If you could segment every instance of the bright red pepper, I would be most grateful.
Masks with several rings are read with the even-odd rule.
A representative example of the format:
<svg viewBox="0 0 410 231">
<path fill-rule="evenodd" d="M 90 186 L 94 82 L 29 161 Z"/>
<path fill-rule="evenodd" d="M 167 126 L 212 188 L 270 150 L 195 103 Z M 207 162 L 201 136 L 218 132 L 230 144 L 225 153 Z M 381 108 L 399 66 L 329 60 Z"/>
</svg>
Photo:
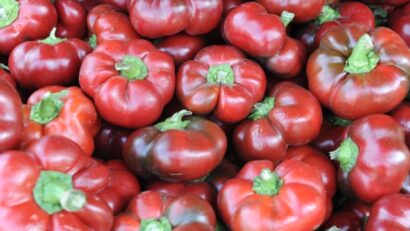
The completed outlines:
<svg viewBox="0 0 410 231">
<path fill-rule="evenodd" d="M 314 19 L 320 15 L 322 8 L 325 3 L 325 0 L 308 0 L 310 1 L 302 0 L 256 0 L 266 8 L 268 12 L 279 15 L 284 11 L 291 12 L 295 14 L 295 22 L 302 23 L 310 21 Z"/>
<path fill-rule="evenodd" d="M 410 1 L 408 4 L 402 7 L 398 8 L 397 8 L 390 14 L 389 19 L 389 27 L 401 36 L 408 46 L 410 47 Z"/>
<path fill-rule="evenodd" d="M 114 6 L 119 9 L 123 12 L 127 12 L 128 11 L 127 6 L 127 0 L 101 0 L 99 1 L 101 5 L 104 4 L 108 4 Z"/>
<path fill-rule="evenodd" d="M 397 231 L 406 231 L 410 230 L 410 221 L 409 217 L 410 211 L 410 195 L 406 195 L 395 193 L 384 196 L 380 199 L 373 205 L 371 209 L 369 218 L 366 224 L 366 231 L 392 230 Z"/>
<path fill-rule="evenodd" d="M 57 24 L 57 13 L 51 1 L 47 0 L 4 0 L 0 5 L 1 10 L 0 31 L 0 54 L 6 56 L 19 44 L 25 41 L 39 39 L 47 37 L 52 28 Z"/>
<path fill-rule="evenodd" d="M 72 87 L 66 88 L 59 86 L 50 86 L 39 89 L 30 96 L 25 107 L 23 108 L 24 124 L 23 136 L 20 145 L 23 148 L 35 140 L 47 135 L 61 135 L 77 143 L 87 155 L 92 155 L 94 148 L 93 138 L 100 128 L 100 121 L 98 117 L 97 112 L 91 100 L 85 96 L 81 89 L 77 87 Z"/>
<path fill-rule="evenodd" d="M 11 151 L 0 154 L 0 189 L 2 193 L 0 197 L 0 230 L 25 230 L 29 229 L 58 231 L 59 230 L 82 230 L 109 231 L 113 223 L 113 212 L 104 200 L 98 196 L 98 192 L 104 191 L 109 180 L 109 174 L 101 169 L 102 165 L 84 154 L 78 145 L 61 136 L 48 136 L 32 143 L 25 152 L 19 151 Z"/>
<path fill-rule="evenodd" d="M 81 39 L 85 36 L 86 32 L 86 22 L 87 12 L 80 2 L 76 0 L 55 0 L 54 2 L 56 10 L 57 10 L 58 18 L 57 30 L 56 35 L 63 38 L 76 38 Z"/>
<path fill-rule="evenodd" d="M 342 27 L 338 27 L 330 31 L 323 37 L 320 48 L 313 53 L 308 60 L 307 69 L 309 88 L 322 104 L 331 109 L 336 115 L 345 119 L 356 119 L 374 113 L 385 113 L 397 106 L 406 96 L 409 89 L 410 63 L 410 51 L 400 36 L 388 28 L 380 27 L 367 34 L 365 28 L 355 25 L 349 25 Z"/>
<path fill-rule="evenodd" d="M 35 90 L 42 87 L 54 85 L 71 85 L 77 81 L 80 67 L 82 61 L 87 54 L 91 52 L 90 46 L 85 42 L 79 39 L 74 38 L 64 39 L 55 37 L 55 27 L 51 32 L 49 37 L 43 40 L 23 42 L 16 47 L 11 53 L 9 59 L 9 66 L 11 75 L 19 84 L 23 88 L 29 90 Z"/>
<path fill-rule="evenodd" d="M 211 206 L 204 200 L 198 197 L 190 195 L 183 195 L 175 197 L 170 196 L 154 191 L 145 191 L 136 196 L 130 203 L 127 211 L 124 213 L 117 216 L 112 230 L 115 231 L 131 230 L 148 231 L 152 230 L 173 231 L 211 231 L 215 230 L 216 224 L 216 216 Z"/>
<path fill-rule="evenodd" d="M 319 133 L 322 121 L 322 114 L 319 102 L 316 99 L 309 91 L 297 85 L 290 82 L 281 82 L 274 87 L 264 101 L 255 105 L 253 111 L 248 119 L 238 125 L 235 130 L 233 136 L 234 146 L 237 152 L 244 160 L 267 159 L 277 163 L 284 158 L 288 145 L 301 145 L 306 144 L 314 139 Z"/>
<path fill-rule="evenodd" d="M 137 175 L 147 178 L 154 176 L 164 181 L 177 182 L 195 180 L 204 177 L 214 169 L 222 160 L 227 147 L 227 142 L 225 134 L 220 127 L 211 121 L 198 118 L 191 118 L 183 121 L 181 117 L 192 114 L 189 111 L 183 110 L 162 122 L 158 123 L 154 126 L 138 129 L 129 137 L 125 145 L 123 155 L 124 160 L 128 167 Z"/>
<path fill-rule="evenodd" d="M 196 114 L 206 115 L 212 112 L 218 120 L 227 123 L 234 123 L 243 120 L 251 111 L 254 104 L 262 99 L 264 95 L 266 87 L 266 78 L 263 69 L 256 63 L 246 58 L 244 54 L 235 47 L 229 46 L 213 45 L 203 49 L 196 55 L 194 60 L 184 63 L 178 70 L 176 85 L 176 93 L 180 101 L 186 108 Z"/>
<path fill-rule="evenodd" d="M 132 130 L 119 127 L 115 126 L 103 121 L 100 129 L 94 138 L 95 150 L 94 149 L 95 157 L 100 158 L 105 160 L 120 159 L 122 158 L 123 146 L 132 132 Z"/>
<path fill-rule="evenodd" d="M 222 0 L 209 0 L 205 1 L 191 0 L 186 0 L 182 1 L 178 0 L 152 0 L 148 1 L 130 0 L 128 3 L 128 11 L 130 15 L 131 22 L 135 30 L 142 36 L 150 38 L 159 38 L 159 37 L 172 35 L 185 30 L 186 34 L 197 35 L 206 34 L 216 27 L 219 22 L 223 9 L 223 5 Z"/>
<path fill-rule="evenodd" d="M 156 49 L 150 42 L 141 39 L 137 39 L 129 42 L 119 41 L 111 41 L 100 44 L 94 51 L 85 58 L 81 66 L 79 80 L 81 88 L 92 98 L 99 113 L 105 120 L 115 125 L 128 128 L 133 128 L 146 126 L 154 122 L 160 115 L 165 105 L 170 101 L 173 96 L 175 84 L 175 72 L 173 60 L 169 55 Z"/>
<path fill-rule="evenodd" d="M 285 42 L 286 34 L 285 27 L 280 18 L 273 14 L 268 14 L 265 8 L 261 5 L 255 2 L 248 2 L 232 9 L 227 15 L 222 26 L 222 32 L 226 40 L 233 45 L 254 56 L 269 57 L 277 54 Z"/>
<path fill-rule="evenodd" d="M 9 82 L 2 78 L 0 78 L 0 142 L 0 153 L 14 148 L 19 145 L 22 136 L 23 124 L 22 111 L 21 107 L 22 103 L 20 96 L 16 90 Z"/>
<path fill-rule="evenodd" d="M 204 38 L 199 36 L 194 36 L 183 33 L 178 34 L 174 35 L 161 39 L 155 46 L 160 50 L 167 53 L 173 57 L 175 65 L 178 66 L 187 61 L 194 58 L 199 51 L 206 46 L 206 42 Z"/>
<path fill-rule="evenodd" d="M 224 221 L 231 229 L 236 231 L 265 230 L 298 230 L 302 231 L 313 230 L 319 227 L 324 220 L 326 211 L 325 202 L 326 193 L 319 173 L 314 167 L 297 160 L 288 160 L 281 163 L 275 168 L 271 161 L 263 160 L 248 162 L 240 171 L 237 177 L 226 182 L 218 194 L 218 206 L 220 214 Z"/>
<path fill-rule="evenodd" d="M 354 196 L 364 203 L 372 203 L 386 194 L 399 192 L 404 181 L 410 170 L 410 155 L 409 150 L 405 144 L 404 133 L 399 124 L 392 118 L 386 115 L 378 114 L 374 114 L 362 118 L 353 122 L 347 129 L 344 135 L 344 140 L 338 148 L 330 154 L 332 159 L 339 162 L 339 167 L 338 176 L 340 189 L 345 195 Z"/>
<path fill-rule="evenodd" d="M 135 32 L 132 26 L 127 15 L 121 12 L 115 7 L 111 5 L 106 4 L 102 4 L 95 7 L 88 13 L 87 18 L 87 26 L 89 30 L 92 34 L 90 38 L 90 44 L 95 48 L 99 44 L 108 41 L 116 40 L 121 41 L 130 41 L 141 37 Z"/>
<path fill-rule="evenodd" d="M 347 231 L 360 231 L 364 230 L 364 224 L 368 217 L 370 212 L 370 208 L 368 205 L 358 202 L 353 202 L 355 203 L 350 203 L 343 206 L 341 210 L 333 214 L 326 223 L 321 227 L 327 230 L 333 227 L 339 228 L 340 230 Z"/>
<path fill-rule="evenodd" d="M 284 161 L 294 159 L 310 165 L 318 170 L 325 188 L 326 194 L 326 219 L 331 215 L 333 206 L 333 197 L 336 192 L 336 169 L 331 160 L 325 155 L 309 146 L 300 146 L 298 147 L 290 147 L 287 151 L 285 156 Z"/>
</svg>

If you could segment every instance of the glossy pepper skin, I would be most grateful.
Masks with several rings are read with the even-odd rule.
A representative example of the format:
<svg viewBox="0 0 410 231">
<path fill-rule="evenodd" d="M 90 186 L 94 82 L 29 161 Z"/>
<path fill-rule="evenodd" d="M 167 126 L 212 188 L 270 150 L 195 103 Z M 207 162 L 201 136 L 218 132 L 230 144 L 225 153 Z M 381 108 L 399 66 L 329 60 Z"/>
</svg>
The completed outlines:
<svg viewBox="0 0 410 231">
<path fill-rule="evenodd" d="M 119 41 L 111 41 L 100 44 L 94 51 L 85 58 L 80 69 L 79 82 L 82 89 L 92 98 L 99 113 L 105 120 L 115 125 L 127 128 L 134 128 L 147 126 L 155 121 L 160 115 L 165 105 L 170 101 L 173 96 L 175 85 L 175 72 L 173 60 L 169 55 L 156 49 L 150 42 L 141 39 L 137 39 L 129 42 Z"/>
<path fill-rule="evenodd" d="M 219 126 L 212 122 L 201 118 L 193 118 L 182 120 L 182 117 L 192 113 L 183 109 L 164 121 L 152 126 L 139 129 L 132 133 L 125 145 L 123 155 L 124 160 L 130 170 L 136 174 L 145 178 L 150 178 L 154 176 L 162 180 L 172 182 L 176 182 L 196 180 L 205 176 L 213 170 L 221 161 L 225 153 L 227 146 L 227 142 L 225 134 Z"/>
<path fill-rule="evenodd" d="M 334 7 L 327 5 L 323 7 L 320 15 L 315 21 L 311 23 L 302 30 L 300 37 L 300 39 L 310 52 L 318 48 L 323 36 L 329 31 L 333 28 L 340 26 L 344 26 L 352 24 L 358 24 L 364 27 L 368 30 L 374 29 L 375 25 L 375 17 L 371 9 L 366 5 L 362 3 L 354 1 L 347 1 L 339 4 Z"/>
<path fill-rule="evenodd" d="M 99 191 L 103 191 L 108 180 L 108 175 L 100 170 L 100 164 L 83 153 L 75 143 L 61 136 L 48 136 L 34 142 L 24 151 L 8 151 L 0 155 L 0 175 L 2 180 L 0 184 L 1 195 L 0 200 L 0 217 L 1 221 L 0 230 L 25 230 L 33 228 L 39 230 L 82 230 L 109 231 L 113 223 L 113 212 L 104 200 L 97 195 Z"/>
<path fill-rule="evenodd" d="M 127 42 L 141 37 L 135 32 L 132 26 L 127 15 L 123 13 L 117 8 L 114 6 L 106 4 L 102 4 L 95 7 L 88 13 L 87 18 L 87 27 L 91 34 L 90 41 L 91 46 L 96 47 L 97 45 L 107 41 L 117 40 L 120 41 L 125 41 Z"/>
<path fill-rule="evenodd" d="M 21 140 L 22 136 L 23 125 L 22 110 L 21 108 L 22 104 L 21 98 L 16 90 L 6 79 L 0 78 L 0 142 L 0 152 L 2 152 L 16 148 L 19 144 Z"/>
<path fill-rule="evenodd" d="M 197 0 L 151 0 L 147 1 L 131 0 L 128 3 L 128 11 L 130 15 L 131 23 L 136 31 L 142 36 L 150 38 L 157 38 L 172 35 L 182 31 L 184 31 L 188 34 L 193 35 L 201 35 L 209 32 L 216 27 L 222 14 L 223 8 L 223 4 L 222 0 L 209 0 L 205 1 Z"/>
<path fill-rule="evenodd" d="M 335 114 L 344 119 L 357 119 L 370 114 L 388 112 L 400 103 L 405 97 L 409 89 L 410 61 L 410 50 L 398 34 L 387 28 L 379 27 L 367 34 L 366 29 L 357 25 L 351 25 L 342 27 L 338 27 L 328 32 L 323 38 L 319 49 L 314 52 L 310 57 L 307 64 L 307 72 L 310 90 L 324 106 L 328 107 Z"/>
<path fill-rule="evenodd" d="M 0 7 L 5 10 L 3 12 L 4 17 L 0 21 L 0 54 L 6 56 L 19 44 L 25 41 L 39 39 L 47 37 L 52 28 L 57 24 L 57 13 L 51 1 L 47 0 L 22 0 L 18 1 L 14 0 L 6 0 L 1 3 Z"/>
<path fill-rule="evenodd" d="M 362 118 L 353 122 L 347 129 L 344 136 L 344 140 L 341 144 L 338 149 L 330 153 L 331 158 L 339 162 L 338 178 L 339 182 L 339 187 L 344 194 L 348 196 L 354 196 L 361 201 L 367 203 L 373 203 L 383 196 L 392 193 L 399 192 L 403 182 L 408 174 L 410 169 L 410 155 L 409 150 L 405 144 L 404 133 L 400 126 L 394 119 L 389 116 L 381 114 L 374 114 Z"/>
<path fill-rule="evenodd" d="M 255 2 L 248 2 L 232 9 L 227 15 L 222 26 L 222 32 L 224 37 L 229 43 L 254 56 L 268 57 L 277 54 L 285 42 L 286 34 L 285 27 L 281 20 L 277 15 L 269 14 L 263 6 Z"/>
<path fill-rule="evenodd" d="M 341 210 L 332 214 L 328 221 L 324 224 L 322 228 L 327 230 L 332 227 L 336 227 L 344 231 L 364 231 L 365 222 L 368 218 L 370 211 L 370 206 L 360 202 L 352 202 L 343 206 Z"/>
<path fill-rule="evenodd" d="M 39 89 L 30 96 L 26 104 L 23 108 L 24 127 L 22 140 L 19 146 L 23 148 L 35 140 L 47 135 L 59 135 L 67 138 L 78 144 L 86 155 L 92 155 L 94 148 L 93 138 L 100 128 L 100 121 L 98 117 L 97 112 L 92 102 L 82 91 L 79 87 L 72 87 L 66 88 L 59 86 L 50 86 Z"/>
<path fill-rule="evenodd" d="M 313 230 L 319 227 L 325 216 L 325 199 L 326 193 L 319 173 L 314 167 L 297 160 L 290 160 L 284 161 L 276 167 L 271 161 L 264 160 L 248 162 L 241 170 L 235 178 L 226 182 L 218 194 L 218 203 L 219 213 L 225 223 L 233 230 L 238 231 L 245 230 L 249 231 L 264 230 L 298 230 L 302 231 Z"/>
<path fill-rule="evenodd" d="M 291 82 L 282 82 L 272 88 L 267 98 L 262 102 L 255 105 L 253 111 L 247 120 L 240 123 L 235 129 L 233 136 L 233 144 L 239 156 L 245 160 L 267 159 L 276 163 L 280 162 L 284 157 L 288 146 L 301 145 L 306 144 L 315 138 L 319 133 L 322 121 L 322 114 L 319 102 L 316 99 L 309 91 Z"/>
<path fill-rule="evenodd" d="M 196 55 L 195 59 L 184 63 L 178 70 L 176 85 L 176 94 L 182 104 L 189 110 L 196 114 L 204 115 L 212 113 L 219 120 L 226 123 L 234 123 L 243 120 L 251 111 L 254 104 L 262 99 L 264 95 L 266 87 L 266 77 L 262 68 L 256 63 L 246 58 L 244 54 L 236 48 L 231 46 L 213 45 L 203 49 Z"/>
<path fill-rule="evenodd" d="M 9 66 L 11 75 L 19 84 L 23 88 L 27 90 L 35 90 L 45 86 L 58 85 L 62 85 L 66 86 L 71 85 L 77 81 L 79 71 L 82 61 L 87 54 L 91 52 L 91 47 L 85 42 L 79 39 L 73 38 L 66 39 L 55 37 L 55 28 L 54 28 L 47 39 L 35 41 L 30 41 L 19 44 L 11 53 L 9 57 Z"/>
<path fill-rule="evenodd" d="M 206 46 L 206 41 L 203 37 L 199 36 L 195 36 L 189 35 L 185 33 L 178 33 L 180 34 L 173 35 L 162 39 L 155 45 L 158 49 L 171 55 L 173 59 L 176 66 L 178 66 L 187 61 L 193 59 L 200 50 Z"/>
<path fill-rule="evenodd" d="M 127 12 L 127 2 L 129 1 L 125 0 L 99 0 L 99 2 L 101 5 L 104 4 L 108 4 L 114 6 L 120 10 L 122 12 Z"/>
<path fill-rule="evenodd" d="M 407 147 L 409 147 L 410 149 L 410 102 L 403 102 L 401 103 L 389 113 L 400 125 L 402 128 L 405 134 L 405 139 Z"/>
<path fill-rule="evenodd" d="M 0 79 L 4 80 L 5 81 L 10 84 L 13 88 L 16 88 L 17 87 L 17 83 L 15 79 L 13 79 L 8 71 L 10 69 L 6 66 L 1 66 L 0 64 Z"/>
<path fill-rule="evenodd" d="M 399 8 L 397 8 L 390 14 L 389 19 L 389 27 L 397 33 L 399 34 L 409 47 L 410 47 L 410 29 L 409 31 L 410 25 L 410 1 L 409 3 Z"/>
<path fill-rule="evenodd" d="M 323 0 L 311 0 L 309 1 L 299 0 L 256 0 L 266 8 L 269 13 L 280 15 L 284 11 L 291 12 L 295 14 L 295 22 L 300 23 L 304 23 L 312 20 L 319 16 L 323 6 L 326 2 Z"/>
<path fill-rule="evenodd" d="M 410 209 L 410 195 L 406 195 L 395 193 L 384 196 L 378 200 L 372 207 L 370 211 L 370 215 L 368 220 L 366 224 L 366 231 L 389 230 L 406 231 L 410 229 L 410 221 L 409 217 Z"/>
<path fill-rule="evenodd" d="M 132 132 L 132 130 L 115 126 L 104 121 L 102 121 L 101 127 L 96 135 L 95 134 L 94 140 L 95 148 L 94 152 L 96 157 L 105 160 L 121 159 L 122 157 L 123 147 L 128 138 Z"/>
<path fill-rule="evenodd" d="M 333 204 L 333 197 L 336 192 L 337 187 L 336 173 L 336 169 L 331 160 L 327 156 L 320 152 L 309 146 L 305 145 L 305 146 L 294 147 L 290 147 L 287 151 L 285 156 L 284 161 L 294 159 L 310 165 L 318 170 L 325 188 L 326 194 L 326 219 L 332 214 Z"/>
<path fill-rule="evenodd" d="M 58 16 L 58 20 L 56 36 L 64 38 L 76 38 L 81 39 L 85 36 L 86 32 L 86 22 L 87 12 L 80 2 L 76 0 L 55 0 L 54 3 Z"/>
<path fill-rule="evenodd" d="M 112 231 L 132 230 L 147 231 L 151 230 L 176 231 L 188 231 L 192 230 L 201 231 L 208 231 L 215 230 L 216 224 L 216 216 L 211 206 L 204 200 L 198 197 L 190 195 L 182 195 L 174 197 L 155 191 L 146 191 L 136 195 L 129 205 L 127 211 L 117 216 Z"/>
</svg>

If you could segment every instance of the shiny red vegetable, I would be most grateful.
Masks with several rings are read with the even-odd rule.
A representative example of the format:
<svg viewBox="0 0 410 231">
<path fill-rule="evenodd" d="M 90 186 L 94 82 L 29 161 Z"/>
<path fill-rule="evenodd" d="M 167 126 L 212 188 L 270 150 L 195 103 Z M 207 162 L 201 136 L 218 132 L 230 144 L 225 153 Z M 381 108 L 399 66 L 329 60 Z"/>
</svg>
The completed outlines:
<svg viewBox="0 0 410 231">
<path fill-rule="evenodd" d="M 76 0 L 55 0 L 54 3 L 58 16 L 58 21 L 56 35 L 63 38 L 76 38 L 81 39 L 85 36 L 86 32 L 86 21 L 87 13 L 86 9 L 82 6 L 80 2 Z"/>
<path fill-rule="evenodd" d="M 410 47 L 410 0 L 408 4 L 394 10 L 389 16 L 389 27 L 401 36 L 408 46 Z"/>
<path fill-rule="evenodd" d="M 343 231 L 360 231 L 364 230 L 365 223 L 368 218 L 370 211 L 370 206 L 359 202 L 350 203 L 343 205 L 342 209 L 332 214 L 332 215 L 329 219 L 322 227 L 324 230 L 328 230 L 333 227 L 338 228 Z"/>
</svg>

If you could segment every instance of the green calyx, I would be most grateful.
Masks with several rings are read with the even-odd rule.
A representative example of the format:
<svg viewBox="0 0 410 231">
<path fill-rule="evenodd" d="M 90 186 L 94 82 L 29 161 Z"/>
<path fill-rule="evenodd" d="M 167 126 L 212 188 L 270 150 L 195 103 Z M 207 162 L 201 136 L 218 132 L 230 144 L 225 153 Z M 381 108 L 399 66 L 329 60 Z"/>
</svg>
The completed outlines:
<svg viewBox="0 0 410 231">
<path fill-rule="evenodd" d="M 371 71 L 376 67 L 378 62 L 379 62 L 379 58 L 377 54 L 373 51 L 374 45 L 369 35 L 364 33 L 363 37 L 362 35 L 353 49 L 352 53 L 348 59 L 347 58 L 346 64 L 343 71 L 354 74 L 367 73 Z"/>
<path fill-rule="evenodd" d="M 61 99 L 64 96 L 68 94 L 68 91 L 64 90 L 56 93 L 53 93 L 49 92 L 45 93 L 42 100 L 36 104 L 32 106 L 30 114 L 30 119 L 40 124 L 46 124 L 56 118 L 59 114 L 64 104 Z"/>
<path fill-rule="evenodd" d="M 294 19 L 295 15 L 296 14 L 286 11 L 284 11 L 282 12 L 280 17 L 282 22 L 283 22 L 283 23 L 286 28 L 293 19 Z"/>
<path fill-rule="evenodd" d="M 172 230 L 172 226 L 171 224 L 166 217 L 162 217 L 158 219 L 143 219 L 140 224 L 140 231 L 170 231 Z"/>
<path fill-rule="evenodd" d="M 3 28 L 8 26 L 12 24 L 17 18 L 19 14 L 19 5 L 18 1 L 14 0 L 0 0 L 0 28 Z"/>
<path fill-rule="evenodd" d="M 220 84 L 229 85 L 227 86 L 233 85 L 234 81 L 234 74 L 233 70 L 229 64 L 221 64 L 219 65 L 215 65 L 210 67 L 208 71 L 207 78 L 207 82 L 211 84 Z"/>
<path fill-rule="evenodd" d="M 355 165 L 356 163 L 359 152 L 359 148 L 355 142 L 349 137 L 345 139 L 335 151 L 330 152 L 330 158 L 339 162 L 340 167 L 345 173 L 349 173 Z"/>
<path fill-rule="evenodd" d="M 388 17 L 388 13 L 382 6 L 376 5 L 371 5 L 369 6 L 373 13 L 374 14 L 376 26 L 381 26 L 387 23 Z"/>
<path fill-rule="evenodd" d="M 10 71 L 9 67 L 5 64 L 1 63 L 0 64 L 0 68 L 4 70 Z"/>
<path fill-rule="evenodd" d="M 182 117 L 192 115 L 192 112 L 189 111 L 184 109 L 174 114 L 170 117 L 166 119 L 166 120 L 156 124 L 155 127 L 161 131 L 165 131 L 173 129 L 180 130 L 182 130 L 188 127 L 191 121 L 189 120 L 182 121 Z"/>
<path fill-rule="evenodd" d="M 63 210 L 71 212 L 77 211 L 84 207 L 86 203 L 86 196 L 83 192 L 79 190 L 73 189 L 72 177 L 67 174 L 55 171 L 42 171 L 39 177 L 33 190 L 33 194 L 35 202 L 45 211 L 50 215 L 59 212 Z"/>
<path fill-rule="evenodd" d="M 260 174 L 260 175 L 256 177 L 253 181 L 253 191 L 258 194 L 261 195 L 273 196 L 278 194 L 280 189 L 283 184 L 283 182 L 276 173 L 271 171 L 268 169 L 263 169 Z"/>
<path fill-rule="evenodd" d="M 97 36 L 94 34 L 93 34 L 89 37 L 88 44 L 89 44 L 91 48 L 95 49 L 97 46 Z"/>
<path fill-rule="evenodd" d="M 51 31 L 49 36 L 45 39 L 41 40 L 38 41 L 41 43 L 52 45 L 54 45 L 67 40 L 66 38 L 58 38 L 56 35 L 56 27 L 54 27 Z"/>
<path fill-rule="evenodd" d="M 320 25 L 327 22 L 336 20 L 336 19 L 340 18 L 340 14 L 338 10 L 333 8 L 328 5 L 324 5 L 318 18 L 316 18 L 315 23 Z"/>
<path fill-rule="evenodd" d="M 349 126 L 352 122 L 352 121 L 344 119 L 341 118 L 336 116 L 333 114 L 325 114 L 325 119 L 331 124 L 337 126 L 341 126 L 345 127 Z"/>
<path fill-rule="evenodd" d="M 141 80 L 145 78 L 148 74 L 148 69 L 145 63 L 139 58 L 134 56 L 129 55 L 125 55 L 127 56 L 124 56 L 121 62 L 115 64 L 115 69 L 120 72 L 121 75 L 129 80 Z"/>
<path fill-rule="evenodd" d="M 330 228 L 325 230 L 328 231 L 341 231 L 343 230 L 335 226 L 333 226 Z"/>
<path fill-rule="evenodd" d="M 258 103 L 255 104 L 253 110 L 249 116 L 247 117 L 253 120 L 256 120 L 262 118 L 267 117 L 270 111 L 274 108 L 275 104 L 275 98 L 273 97 L 266 97 L 262 102 Z"/>
</svg>

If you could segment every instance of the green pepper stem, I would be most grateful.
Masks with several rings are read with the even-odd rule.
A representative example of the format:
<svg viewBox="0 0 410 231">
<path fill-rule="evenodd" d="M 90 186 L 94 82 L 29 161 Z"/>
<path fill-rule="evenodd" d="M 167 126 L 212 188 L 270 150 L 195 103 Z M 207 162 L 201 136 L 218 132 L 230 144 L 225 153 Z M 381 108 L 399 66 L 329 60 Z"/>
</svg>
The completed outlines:
<svg viewBox="0 0 410 231">
<path fill-rule="evenodd" d="M 56 36 L 56 32 L 57 28 L 55 26 L 51 31 L 49 36 L 45 39 L 39 40 L 40 43 L 48 44 L 50 45 L 54 45 L 67 40 L 66 38 L 59 38 Z"/>
<path fill-rule="evenodd" d="M 10 70 L 8 66 L 2 63 L 0 63 L 0 69 L 1 67 L 4 71 L 5 70 L 9 71 Z"/>
<path fill-rule="evenodd" d="M 170 231 L 172 230 L 172 226 L 168 219 L 166 217 L 162 217 L 158 219 L 143 219 L 140 224 L 140 231 Z"/>
<path fill-rule="evenodd" d="M 332 226 L 332 227 L 326 230 L 327 231 L 341 231 L 343 230 L 335 226 Z"/>
<path fill-rule="evenodd" d="M 64 105 L 64 102 L 60 99 L 64 96 L 68 94 L 68 93 L 67 89 L 56 93 L 53 93 L 49 92 L 45 93 L 41 101 L 32 106 L 30 114 L 30 119 L 40 124 L 46 124 L 56 118 L 59 114 L 61 110 Z"/>
<path fill-rule="evenodd" d="M 145 63 L 139 58 L 134 56 L 129 55 L 125 55 L 127 56 L 124 56 L 121 62 L 115 64 L 116 71 L 120 71 L 120 74 L 129 80 L 141 80 L 145 78 L 148 74 L 148 69 Z"/>
<path fill-rule="evenodd" d="M 284 26 L 287 27 L 292 20 L 293 22 L 293 20 L 295 16 L 295 14 L 291 12 L 285 11 L 282 12 L 280 17 L 282 22 L 283 22 Z"/>
<path fill-rule="evenodd" d="M 352 121 L 340 118 L 333 114 L 325 114 L 325 119 L 331 124 L 335 126 L 341 126 L 345 127 L 349 126 L 352 122 Z"/>
<path fill-rule="evenodd" d="M 358 73 L 367 73 L 373 70 L 377 65 L 379 58 L 375 52 L 373 51 L 374 45 L 369 35 L 364 33 L 363 37 L 362 35 L 353 49 L 352 53 L 348 59 L 347 58 L 346 64 L 344 68 L 344 71 L 355 74 Z"/>
<path fill-rule="evenodd" d="M 230 86 L 234 84 L 234 74 L 233 70 L 229 64 L 219 64 L 221 65 L 216 65 L 209 67 L 208 73 L 207 76 L 207 82 L 211 84 L 222 84 Z"/>
<path fill-rule="evenodd" d="M 260 174 L 260 175 L 256 177 L 253 181 L 253 191 L 258 194 L 260 195 L 264 195 L 273 196 L 278 194 L 280 189 L 283 184 L 283 180 L 278 177 L 277 173 L 273 172 L 268 169 L 263 169 Z"/>
<path fill-rule="evenodd" d="M 355 165 L 356 163 L 359 152 L 359 148 L 355 142 L 349 137 L 347 137 L 340 145 L 335 151 L 330 152 L 330 158 L 339 162 L 340 167 L 345 173 L 349 173 Z"/>
<path fill-rule="evenodd" d="M 95 49 L 97 46 L 97 36 L 94 34 L 93 34 L 89 37 L 88 44 L 89 44 L 91 48 Z"/>
<path fill-rule="evenodd" d="M 50 215 L 59 212 L 63 210 L 71 212 L 77 211 L 84 207 L 86 203 L 86 196 L 83 192 L 79 190 L 73 189 L 73 184 L 71 176 L 67 174 L 55 171 L 42 171 L 33 189 L 33 196 L 36 203 L 45 211 Z"/>
<path fill-rule="evenodd" d="M 18 1 L 14 0 L 0 0 L 0 28 L 3 28 L 8 26 L 12 24 L 17 18 L 19 14 L 19 5 Z"/>
<path fill-rule="evenodd" d="M 188 120 L 182 121 L 182 117 L 192 115 L 192 112 L 189 111 L 184 109 L 174 114 L 170 117 L 166 119 L 166 120 L 156 124 L 155 127 L 161 131 L 165 131 L 173 129 L 182 130 L 188 127 L 190 123 L 190 121 Z"/>
<path fill-rule="evenodd" d="M 247 117 L 253 120 L 256 120 L 262 118 L 267 117 L 270 111 L 274 108 L 275 104 L 275 98 L 273 97 L 266 97 L 262 102 L 258 103 L 255 104 L 253 110 L 249 116 Z"/>
<path fill-rule="evenodd" d="M 340 14 L 338 10 L 333 8 L 328 5 L 324 5 L 318 18 L 316 18 L 315 23 L 320 25 L 327 22 L 333 21 L 339 18 L 340 18 Z"/>
</svg>

